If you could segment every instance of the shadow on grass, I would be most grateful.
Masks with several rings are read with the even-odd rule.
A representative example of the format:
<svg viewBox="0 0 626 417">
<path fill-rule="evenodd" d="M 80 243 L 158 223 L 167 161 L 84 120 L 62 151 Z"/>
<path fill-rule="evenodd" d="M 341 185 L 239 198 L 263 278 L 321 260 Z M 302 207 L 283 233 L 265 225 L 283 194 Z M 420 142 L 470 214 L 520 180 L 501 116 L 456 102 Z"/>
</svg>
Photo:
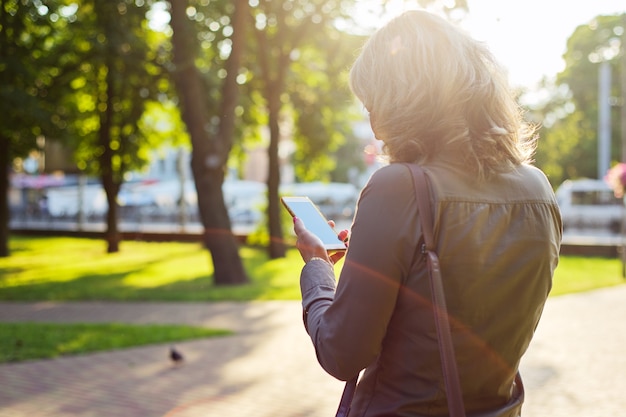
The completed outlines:
<svg viewBox="0 0 626 417">
<path fill-rule="evenodd" d="M 285 259 L 269 260 L 262 250 L 242 247 L 242 260 L 250 278 L 250 283 L 244 285 L 214 286 L 210 254 L 206 251 L 195 247 L 191 250 L 154 254 L 143 254 L 137 259 L 118 258 L 112 261 L 104 255 L 99 255 L 90 261 L 89 254 L 77 259 L 64 259 L 51 266 L 51 260 L 30 266 L 35 270 L 29 272 L 24 261 L 19 265 L 0 265 L 0 300 L 11 301 L 102 301 L 106 300 L 123 301 L 237 301 L 283 299 L 299 299 L 298 277 L 301 264 L 293 255 Z"/>
<path fill-rule="evenodd" d="M 76 278 L 70 279 L 63 277 L 61 271 L 58 278 L 39 279 L 35 281 L 15 282 L 4 286 L 0 277 L 0 300 L 11 301 L 101 301 L 107 300 L 120 301 L 237 301 L 283 299 L 295 299 L 299 298 L 298 275 L 284 272 L 284 260 L 269 261 L 262 256 L 242 257 L 246 270 L 255 272 L 250 277 L 250 284 L 215 286 L 213 282 L 213 274 L 185 276 L 178 280 L 172 279 L 162 284 L 153 284 L 145 280 L 138 284 L 133 283 L 132 277 L 141 274 L 145 275 L 147 270 L 158 270 L 160 260 L 152 259 L 126 268 L 119 266 L 115 272 L 87 273 L 79 274 Z M 0 270 L 1 274 L 5 277 L 22 272 L 22 268 L 7 267 Z M 184 254 L 176 254 L 180 257 L 184 259 Z"/>
<path fill-rule="evenodd" d="M 133 271 L 119 273 L 92 275 L 61 282 L 54 281 L 17 285 L 0 289 L 0 299 L 8 301 L 33 301 L 37 300 L 60 301 L 85 301 L 104 300 L 133 301 L 204 301 L 264 299 L 263 295 L 267 290 L 257 283 L 253 283 L 235 287 L 225 286 L 213 286 L 211 277 L 201 277 L 148 288 L 142 288 L 130 286 L 124 282 L 126 277 Z"/>
</svg>

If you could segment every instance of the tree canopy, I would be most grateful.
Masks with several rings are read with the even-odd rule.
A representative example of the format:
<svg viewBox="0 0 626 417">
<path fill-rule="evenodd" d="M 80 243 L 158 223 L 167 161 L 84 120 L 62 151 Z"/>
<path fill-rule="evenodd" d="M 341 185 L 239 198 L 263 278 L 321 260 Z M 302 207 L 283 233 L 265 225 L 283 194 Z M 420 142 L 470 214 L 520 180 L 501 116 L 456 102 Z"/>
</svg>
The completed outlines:
<svg viewBox="0 0 626 417">
<path fill-rule="evenodd" d="M 154 33 L 148 27 L 146 16 L 152 2 L 82 0 L 75 3 L 71 35 L 63 45 L 67 48 L 64 78 L 68 87 L 64 90 L 63 103 L 58 109 L 64 124 L 64 142 L 74 150 L 74 156 L 81 171 L 99 176 L 106 194 L 108 204 L 106 233 L 109 252 L 118 252 L 120 239 L 117 227 L 117 196 L 126 174 L 142 167 L 149 161 L 149 149 L 153 143 L 150 139 L 160 136 L 147 136 L 140 128 L 147 103 L 166 96 L 168 86 L 158 59 L 158 51 Z"/>
<path fill-rule="evenodd" d="M 59 92 L 54 87 L 55 77 L 62 71 L 62 63 L 57 59 L 62 53 L 62 48 L 58 41 L 63 30 L 71 19 L 65 20 L 66 15 L 70 10 L 60 1 L 51 0 L 45 3 L 37 0 L 0 0 L 0 112 L 3 116 L 3 121 L 0 125 L 0 202 L 0 256 L 8 256 L 8 223 L 9 211 L 8 207 L 9 169 L 12 163 L 19 161 L 34 149 L 38 149 L 37 138 L 54 133 L 55 109 Z"/>
<path fill-rule="evenodd" d="M 563 57 L 566 64 L 565 69 L 556 76 L 555 84 L 546 86 L 550 92 L 550 99 L 536 110 L 544 121 L 540 134 L 541 139 L 537 156 L 538 165 L 547 173 L 553 185 L 556 186 L 566 179 L 584 177 L 593 178 L 597 177 L 598 163 L 598 87 L 599 67 L 602 62 L 606 62 L 612 67 L 611 99 L 612 107 L 611 156 L 614 161 L 621 159 L 621 147 L 620 134 L 622 126 L 619 110 L 621 91 L 620 75 L 624 69 L 621 62 L 624 51 L 624 21 L 621 16 L 598 16 L 587 24 L 579 26 L 567 41 L 567 49 Z"/>
</svg>

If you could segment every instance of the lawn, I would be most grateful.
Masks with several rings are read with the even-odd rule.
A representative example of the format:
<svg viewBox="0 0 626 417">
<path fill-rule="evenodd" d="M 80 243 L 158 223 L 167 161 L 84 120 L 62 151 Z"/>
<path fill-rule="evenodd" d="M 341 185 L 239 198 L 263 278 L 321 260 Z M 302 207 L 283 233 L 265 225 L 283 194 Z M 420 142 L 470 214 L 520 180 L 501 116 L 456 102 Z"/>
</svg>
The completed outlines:
<svg viewBox="0 0 626 417">
<path fill-rule="evenodd" d="M 106 254 L 104 242 L 100 240 L 59 237 L 34 238 L 30 237 L 13 237 L 10 242 L 11 257 L 0 259 L 0 300 L 39 301 L 111 300 L 122 301 L 199 301 L 296 300 L 300 298 L 298 277 L 303 263 L 296 249 L 289 250 L 286 258 L 269 260 L 263 249 L 247 247 L 241 248 L 241 255 L 251 282 L 243 286 L 212 286 L 212 267 L 210 254 L 198 243 L 162 243 L 131 241 L 122 242 L 120 253 Z M 625 283 L 621 275 L 621 260 L 611 258 L 562 256 L 554 277 L 553 296 Z"/>
<path fill-rule="evenodd" d="M 10 242 L 11 256 L 0 260 L 0 300 L 18 300 L 31 301 L 40 300 L 63 301 L 86 300 L 151 301 L 193 301 L 297 299 L 300 295 L 298 279 L 302 261 L 298 253 L 292 249 L 284 259 L 268 260 L 264 250 L 245 247 L 241 249 L 241 255 L 251 281 L 248 285 L 219 287 L 212 285 L 212 264 L 210 254 L 198 243 L 162 243 L 131 241 L 122 242 L 120 252 L 107 255 L 105 243 L 101 240 L 60 237 L 33 238 L 29 237 L 13 237 Z"/>
<path fill-rule="evenodd" d="M 574 256 L 561 256 L 553 281 L 553 288 L 551 292 L 552 297 L 571 293 L 587 291 L 599 288 L 612 286 L 626 283 L 626 281 L 622 276 L 622 260 L 615 258 L 587 257 Z"/>
<path fill-rule="evenodd" d="M 131 325 L 115 323 L 95 324 L 90 323 L 64 324 L 42 323 L 0 323 L 0 363 L 22 361 L 32 359 L 38 359 L 131 347 L 157 343 L 167 343 L 193 339 L 229 335 L 229 331 L 177 325 Z"/>
<path fill-rule="evenodd" d="M 120 253 L 107 255 L 104 242 L 100 240 L 59 237 L 12 237 L 10 244 L 12 255 L 7 258 L 0 258 L 0 301 L 67 301 L 90 300 L 139 301 L 197 301 L 296 300 L 300 298 L 298 277 L 303 263 L 297 251 L 290 249 L 285 259 L 268 260 L 265 250 L 244 246 L 240 253 L 250 279 L 249 285 L 213 287 L 211 257 L 198 243 L 162 243 L 131 241 L 122 242 Z M 135 346 L 150 343 L 165 343 L 192 338 L 224 335 L 224 331 L 180 326 L 137 326 L 114 324 L 71 324 L 0 323 L 0 362 L 42 358 Z M 556 272 L 551 296 L 555 296 L 623 284 L 621 260 L 610 258 L 562 256 Z"/>
<path fill-rule="evenodd" d="M 106 254 L 104 242 L 100 240 L 53 237 L 38 238 L 26 237 L 12 237 L 10 243 L 11 257 L 0 259 L 0 301 L 66 301 L 89 300 L 146 301 L 197 301 L 295 299 L 300 295 L 297 280 L 302 261 L 296 252 L 290 250 L 288 258 L 268 262 L 263 250 L 242 248 L 241 255 L 252 280 L 249 285 L 215 288 L 212 284 L 212 270 L 210 254 L 197 243 L 151 243 L 130 241 L 122 243 L 120 253 Z M 170 343 L 175 341 L 226 335 L 227 331 L 186 326 L 173 326 L 104 324 L 0 323 L 0 363 L 47 358 L 157 343 Z"/>
</svg>

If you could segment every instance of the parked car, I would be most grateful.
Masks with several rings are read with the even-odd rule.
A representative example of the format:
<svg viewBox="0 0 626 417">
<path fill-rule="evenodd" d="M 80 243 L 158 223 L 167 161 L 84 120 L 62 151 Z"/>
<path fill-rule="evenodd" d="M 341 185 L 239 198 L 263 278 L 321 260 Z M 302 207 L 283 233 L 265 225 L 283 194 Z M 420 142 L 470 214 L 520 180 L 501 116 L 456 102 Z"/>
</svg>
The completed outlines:
<svg viewBox="0 0 626 417">
<path fill-rule="evenodd" d="M 562 217 L 565 231 L 588 231 L 609 232 L 615 234 L 621 233 L 626 213 L 623 199 L 615 196 L 612 189 L 604 180 L 588 179 L 581 179 L 577 180 L 567 180 L 558 187 L 556 194 Z"/>
<path fill-rule="evenodd" d="M 82 187 L 74 185 L 57 187 L 51 187 L 46 189 L 47 210 L 50 216 L 59 218 L 76 217 L 81 212 L 88 217 L 95 217 L 104 216 L 108 210 L 108 206 L 104 190 L 100 184 L 88 184 Z"/>
</svg>

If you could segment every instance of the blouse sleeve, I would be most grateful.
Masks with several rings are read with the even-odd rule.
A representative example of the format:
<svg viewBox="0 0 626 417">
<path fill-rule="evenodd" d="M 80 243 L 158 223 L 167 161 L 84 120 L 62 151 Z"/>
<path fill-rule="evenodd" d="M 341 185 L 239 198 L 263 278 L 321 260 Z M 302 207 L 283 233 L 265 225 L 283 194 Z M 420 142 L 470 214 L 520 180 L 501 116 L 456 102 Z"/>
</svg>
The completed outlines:
<svg viewBox="0 0 626 417">
<path fill-rule="evenodd" d="M 418 220 L 416 200 L 410 171 L 402 165 L 393 164 L 376 171 L 361 193 L 351 232 L 350 246 L 347 252 L 336 290 L 332 267 L 321 262 L 311 262 L 302 269 L 301 284 L 305 314 L 305 325 L 314 345 L 318 361 L 328 373 L 344 381 L 355 376 L 378 356 L 395 304 L 399 288 L 409 272 L 421 233 Z"/>
</svg>

